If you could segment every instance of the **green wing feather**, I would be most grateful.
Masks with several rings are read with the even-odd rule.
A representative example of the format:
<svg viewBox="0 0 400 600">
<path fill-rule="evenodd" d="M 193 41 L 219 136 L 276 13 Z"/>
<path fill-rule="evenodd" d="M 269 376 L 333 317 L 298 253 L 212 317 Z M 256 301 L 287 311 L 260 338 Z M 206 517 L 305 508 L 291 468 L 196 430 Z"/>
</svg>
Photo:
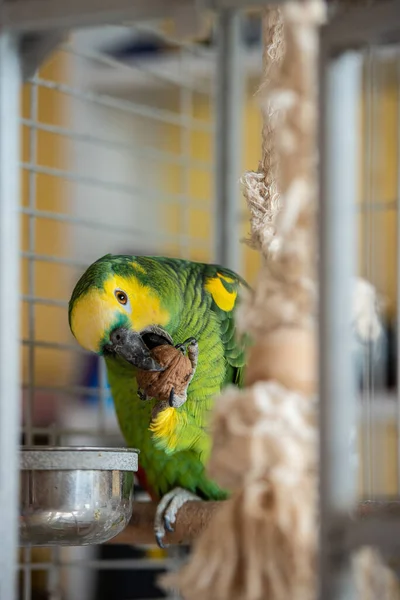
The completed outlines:
<svg viewBox="0 0 400 600">
<path fill-rule="evenodd" d="M 218 307 L 216 303 L 212 300 L 212 309 L 218 316 L 220 324 L 220 332 L 225 351 L 225 355 L 228 367 L 226 377 L 225 384 L 232 383 L 242 388 L 244 378 L 246 349 L 250 339 L 245 335 L 239 336 L 236 330 L 234 315 L 238 300 L 237 299 L 234 309 L 227 312 Z M 210 265 L 207 275 L 213 277 L 221 274 L 226 277 L 221 279 L 221 283 L 229 293 L 235 293 L 239 295 L 241 288 L 248 288 L 247 283 L 235 273 L 226 268 Z M 225 280 L 229 277 L 229 281 Z"/>
<path fill-rule="evenodd" d="M 174 336 L 174 340 L 179 342 L 190 336 L 198 337 L 200 354 L 196 374 L 189 387 L 187 401 L 177 414 L 183 416 L 176 425 L 173 441 L 163 438 L 154 440 L 156 446 L 171 455 L 189 448 L 197 452 L 203 462 L 207 460 L 211 447 L 211 440 L 208 431 L 209 421 L 215 398 L 226 385 L 233 384 L 242 387 L 245 367 L 245 352 L 247 341 L 246 337 L 239 338 L 236 332 L 234 314 L 240 287 L 247 284 L 231 271 L 215 265 L 196 265 L 199 271 L 196 278 L 188 279 L 186 290 L 190 285 L 190 281 L 194 281 L 191 301 L 186 303 L 186 316 L 189 322 L 182 315 L 178 337 Z M 218 277 L 228 294 L 236 298 L 233 308 L 227 312 L 216 303 L 212 294 L 207 288 L 207 282 Z"/>
</svg>

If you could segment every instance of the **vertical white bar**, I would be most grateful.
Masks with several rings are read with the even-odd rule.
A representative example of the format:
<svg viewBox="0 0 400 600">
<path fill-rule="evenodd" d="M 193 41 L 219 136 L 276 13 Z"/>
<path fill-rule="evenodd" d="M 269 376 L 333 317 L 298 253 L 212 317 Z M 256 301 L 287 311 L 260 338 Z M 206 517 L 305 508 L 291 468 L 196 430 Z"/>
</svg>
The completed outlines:
<svg viewBox="0 0 400 600">
<path fill-rule="evenodd" d="M 320 290 L 320 326 L 319 330 L 320 384 L 320 497 L 321 531 L 320 564 L 320 589 L 319 598 L 325 600 L 341 600 L 353 598 L 349 563 L 340 548 L 332 548 L 331 540 L 332 528 L 341 516 L 346 516 L 355 505 L 357 492 L 357 478 L 350 456 L 350 437 L 352 429 L 357 426 L 357 403 L 352 348 L 351 314 L 353 285 L 356 257 L 356 205 L 359 171 L 358 165 L 359 115 L 361 80 L 361 58 L 353 51 L 332 59 L 325 51 L 322 43 L 320 81 L 320 113 L 321 117 L 320 142 L 321 159 L 320 176 L 320 270 L 319 274 Z"/>
<path fill-rule="evenodd" d="M 215 260 L 224 266 L 240 271 L 241 264 L 241 250 L 238 242 L 240 234 L 240 222 L 239 201 L 240 193 L 239 184 L 242 156 L 242 135 L 244 86 L 245 80 L 242 66 L 240 24 L 240 11 L 233 9 L 221 9 L 218 15 L 217 40 L 216 95 L 216 136 L 215 140 L 216 158 L 216 196 L 215 201 L 216 205 L 214 230 L 215 242 Z"/>
<path fill-rule="evenodd" d="M 19 318 L 20 313 L 19 232 L 20 175 L 19 171 L 20 147 L 19 111 L 20 107 L 20 65 L 17 40 L 13 35 L 3 32 L 0 36 L 0 509 L 1 513 L 0 528 L 0 600 L 14 600 L 16 596 L 16 574 L 18 535 L 19 441 L 20 409 L 20 379 Z"/>
</svg>

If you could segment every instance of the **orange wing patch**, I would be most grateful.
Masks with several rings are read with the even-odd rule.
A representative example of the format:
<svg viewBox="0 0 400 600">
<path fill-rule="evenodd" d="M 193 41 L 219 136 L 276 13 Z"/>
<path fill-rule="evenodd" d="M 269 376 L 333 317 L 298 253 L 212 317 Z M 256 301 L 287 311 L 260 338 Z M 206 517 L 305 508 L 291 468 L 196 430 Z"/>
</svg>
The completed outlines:
<svg viewBox="0 0 400 600">
<path fill-rule="evenodd" d="M 224 285 L 222 280 L 226 281 L 229 284 L 235 283 L 233 279 L 217 272 L 217 276 L 208 279 L 205 284 L 205 288 L 211 295 L 214 301 L 219 308 L 225 312 L 229 312 L 233 310 L 237 296 L 237 291 L 235 290 L 229 291 Z"/>
</svg>

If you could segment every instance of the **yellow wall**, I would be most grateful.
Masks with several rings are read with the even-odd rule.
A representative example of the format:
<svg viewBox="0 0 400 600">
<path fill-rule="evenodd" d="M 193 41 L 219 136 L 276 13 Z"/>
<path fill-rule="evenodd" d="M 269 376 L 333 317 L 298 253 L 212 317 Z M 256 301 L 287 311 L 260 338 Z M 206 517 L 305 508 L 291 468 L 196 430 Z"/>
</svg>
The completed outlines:
<svg viewBox="0 0 400 600">
<path fill-rule="evenodd" d="M 29 372 L 28 347 L 22 347 L 23 382 L 37 385 L 60 385 L 71 383 L 72 353 L 50 349 L 34 348 L 34 376 Z M 67 255 L 68 241 L 68 227 L 55 221 L 39 218 L 35 219 L 35 243 L 30 247 L 29 216 L 21 215 L 21 242 L 23 251 L 52 256 Z M 65 212 L 68 200 L 68 188 L 66 182 L 56 177 L 40 174 L 31 177 L 27 170 L 22 170 L 22 178 L 21 203 L 23 207 L 29 207 L 29 191 L 32 180 L 36 186 L 35 203 L 36 209 L 54 212 Z M 33 310 L 35 340 L 51 342 L 70 342 L 66 309 L 35 304 Z M 69 281 L 64 268 L 60 265 L 34 261 L 35 279 L 33 295 L 40 297 L 64 300 L 69 296 Z M 68 127 L 68 113 L 67 98 L 58 91 L 38 87 L 38 121 L 46 124 Z M 36 165 L 66 169 L 67 140 L 63 137 L 38 130 Z M 68 76 L 68 56 L 64 53 L 57 53 L 44 65 L 39 74 L 41 78 L 59 82 L 66 81 Z M 34 570 L 31 576 L 32 594 L 42 592 L 46 588 L 48 580 L 48 571 Z M 30 109 L 32 88 L 29 84 L 24 84 L 21 95 L 22 118 L 31 119 Z M 30 129 L 26 126 L 22 126 L 22 160 L 27 163 L 31 162 L 30 151 Z M 33 563 L 51 561 L 52 553 L 48 548 L 34 548 L 29 557 Z M 28 259 L 23 258 L 21 262 L 21 279 L 22 293 L 27 296 L 30 292 L 28 277 Z M 27 302 L 22 302 L 22 337 L 26 339 L 30 337 L 29 324 L 29 306 Z M 23 576 L 21 572 L 19 582 L 23 587 Z M 24 561 L 24 553 L 20 552 L 20 560 Z"/>
<path fill-rule="evenodd" d="M 397 289 L 397 212 L 395 205 L 398 196 L 397 183 L 399 159 L 398 155 L 399 105 L 400 100 L 396 78 L 397 65 L 393 60 L 379 66 L 379 73 L 374 76 L 372 96 L 368 85 L 371 81 L 371 73 L 365 70 L 360 116 L 362 159 L 360 167 L 360 207 L 365 206 L 372 200 L 379 210 L 361 212 L 359 218 L 359 258 L 360 274 L 374 283 L 384 302 L 384 314 L 389 322 L 394 320 L 396 315 Z M 378 488 L 374 491 L 379 494 L 396 494 L 398 487 L 397 462 L 397 429 L 395 419 L 389 418 L 375 426 L 371 444 L 371 432 L 366 428 L 361 428 L 361 452 L 365 459 L 364 464 L 368 463 L 367 455 L 370 454 L 370 460 L 374 465 Z M 372 161 L 365 158 L 368 151 L 368 131 L 375 131 L 371 141 L 373 150 Z M 366 481 L 362 482 L 362 469 L 360 475 L 360 494 L 368 494 Z M 371 123 L 371 101 L 373 118 Z"/>
<path fill-rule="evenodd" d="M 22 205 L 28 208 L 30 183 L 34 180 L 36 187 L 35 202 L 36 209 L 54 212 L 65 212 L 67 189 L 65 182 L 56 177 L 40 174 L 32 177 L 27 170 L 22 170 Z M 62 255 L 64 250 L 68 245 L 67 230 L 61 223 L 41 218 L 35 219 L 35 238 L 34 247 L 30 248 L 29 219 L 28 215 L 22 215 L 22 249 L 44 255 Z M 64 308 L 34 304 L 34 335 L 36 340 L 49 341 L 67 341 L 68 325 Z M 68 297 L 67 280 L 62 267 L 56 264 L 35 262 L 35 286 L 33 292 L 34 296 L 64 300 Z M 65 353 L 39 348 L 35 350 L 35 384 L 59 384 L 66 381 L 69 360 Z M 68 117 L 65 95 L 58 91 L 38 87 L 38 120 L 43 123 L 53 125 L 65 125 Z M 37 152 L 36 165 L 65 169 L 66 140 L 60 136 L 41 131 L 37 131 Z M 67 57 L 65 53 L 60 53 L 53 56 L 41 70 L 38 76 L 55 81 L 65 81 L 68 72 Z M 30 163 L 30 128 L 22 126 L 22 157 L 24 162 Z M 22 91 L 22 116 L 30 120 L 31 85 L 25 84 Z M 29 308 L 27 302 L 22 302 L 22 338 L 29 338 Z M 28 294 L 28 259 L 22 259 L 22 294 Z M 28 380 L 28 349 L 23 348 L 23 372 L 24 382 Z"/>
<path fill-rule="evenodd" d="M 359 450 L 360 452 L 361 462 L 359 474 L 359 493 L 361 497 L 370 498 L 369 480 L 372 471 L 372 488 L 374 497 L 385 496 L 394 496 L 398 494 L 397 454 L 398 435 L 396 420 L 388 418 L 388 419 L 376 423 L 372 433 L 367 425 L 360 428 L 361 434 Z"/>
<path fill-rule="evenodd" d="M 360 273 L 374 283 L 385 301 L 385 312 L 389 319 L 394 318 L 397 298 L 396 285 L 397 253 L 396 249 L 397 231 L 397 212 L 394 207 L 388 208 L 387 203 L 394 203 L 398 197 L 397 182 L 398 157 L 399 103 L 399 95 L 396 76 L 397 65 L 393 60 L 379 65 L 379 75 L 374 76 L 373 91 L 372 96 L 367 82 L 372 80 L 370 74 L 364 73 L 364 86 L 360 113 L 362 161 L 360 167 L 360 206 L 365 206 L 372 200 L 380 210 L 361 212 L 359 219 L 359 255 Z M 368 147 L 367 131 L 375 131 L 371 140 L 373 149 L 372 161 L 367 159 Z M 371 101 L 374 120 L 371 124 Z M 368 261 L 371 268 L 366 268 Z M 370 233 L 368 242 L 368 229 Z"/>
</svg>

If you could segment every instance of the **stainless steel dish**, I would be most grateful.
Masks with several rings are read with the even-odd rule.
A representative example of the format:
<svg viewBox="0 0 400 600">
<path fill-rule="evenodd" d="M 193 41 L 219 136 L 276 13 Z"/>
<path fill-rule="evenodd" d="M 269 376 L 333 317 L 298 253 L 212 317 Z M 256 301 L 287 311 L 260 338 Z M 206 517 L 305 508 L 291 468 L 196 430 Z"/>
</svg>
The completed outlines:
<svg viewBox="0 0 400 600">
<path fill-rule="evenodd" d="M 132 514 L 134 473 L 138 467 L 138 451 L 134 449 L 84 447 L 21 447 L 20 456 L 20 521 L 19 528 L 21 546 L 72 546 L 105 543 L 122 531 L 128 523 Z"/>
</svg>

